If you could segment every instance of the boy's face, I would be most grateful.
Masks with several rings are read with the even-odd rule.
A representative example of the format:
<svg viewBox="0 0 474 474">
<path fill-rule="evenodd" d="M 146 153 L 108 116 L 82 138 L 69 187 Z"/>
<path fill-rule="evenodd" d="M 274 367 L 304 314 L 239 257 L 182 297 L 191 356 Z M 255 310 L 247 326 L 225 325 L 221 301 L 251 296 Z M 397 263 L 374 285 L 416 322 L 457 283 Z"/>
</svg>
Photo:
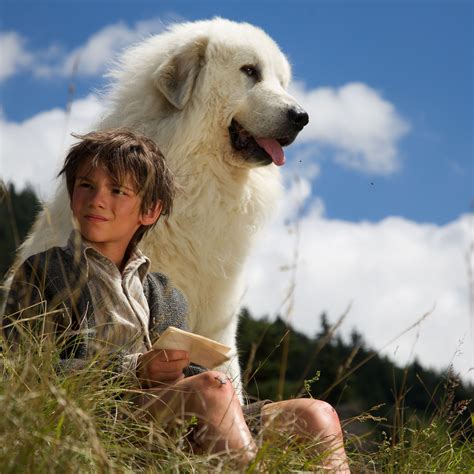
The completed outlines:
<svg viewBox="0 0 474 474">
<path fill-rule="evenodd" d="M 106 256 L 120 267 L 127 247 L 135 233 L 143 225 L 150 225 L 158 219 L 161 207 L 142 215 L 140 208 L 142 199 L 136 193 L 128 177 L 123 183 L 116 183 L 102 167 L 91 166 L 91 160 L 85 160 L 78 168 L 71 201 L 71 208 L 74 216 L 78 222 L 82 236 L 91 243 L 93 247 Z"/>
</svg>

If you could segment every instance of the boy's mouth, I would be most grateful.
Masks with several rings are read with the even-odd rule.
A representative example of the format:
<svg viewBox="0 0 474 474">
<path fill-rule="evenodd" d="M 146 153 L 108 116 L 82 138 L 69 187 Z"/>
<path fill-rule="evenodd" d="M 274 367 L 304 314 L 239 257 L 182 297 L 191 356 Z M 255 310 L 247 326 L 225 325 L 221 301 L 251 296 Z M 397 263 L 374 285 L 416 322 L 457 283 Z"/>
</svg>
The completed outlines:
<svg viewBox="0 0 474 474">
<path fill-rule="evenodd" d="M 89 221 L 94 222 L 105 222 L 109 220 L 103 216 L 90 214 L 91 215 L 85 215 L 84 218 Z"/>
</svg>

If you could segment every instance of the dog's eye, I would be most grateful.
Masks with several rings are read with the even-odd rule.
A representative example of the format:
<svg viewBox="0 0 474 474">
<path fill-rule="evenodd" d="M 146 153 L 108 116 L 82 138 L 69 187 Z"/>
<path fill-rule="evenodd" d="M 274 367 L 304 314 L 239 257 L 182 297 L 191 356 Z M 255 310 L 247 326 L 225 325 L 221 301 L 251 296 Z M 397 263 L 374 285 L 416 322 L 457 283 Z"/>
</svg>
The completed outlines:
<svg viewBox="0 0 474 474">
<path fill-rule="evenodd" d="M 245 65 L 240 68 L 242 72 L 248 76 L 249 77 L 257 81 L 260 80 L 260 73 L 257 67 L 252 65 Z"/>
</svg>

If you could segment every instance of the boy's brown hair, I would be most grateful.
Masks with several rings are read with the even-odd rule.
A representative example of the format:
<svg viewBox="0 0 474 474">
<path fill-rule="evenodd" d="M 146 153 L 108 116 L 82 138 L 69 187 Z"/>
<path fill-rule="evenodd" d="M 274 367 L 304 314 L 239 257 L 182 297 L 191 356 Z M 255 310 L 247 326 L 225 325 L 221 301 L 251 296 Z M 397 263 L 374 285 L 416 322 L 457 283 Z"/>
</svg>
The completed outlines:
<svg viewBox="0 0 474 474">
<path fill-rule="evenodd" d="M 140 212 L 144 213 L 153 208 L 161 201 L 162 209 L 161 216 L 169 216 L 171 212 L 176 189 L 174 177 L 166 164 L 165 159 L 155 142 L 147 137 L 141 134 L 126 128 L 117 128 L 91 132 L 84 135 L 71 134 L 80 141 L 71 147 L 60 172 L 57 176 L 65 175 L 67 187 L 70 199 L 72 198 L 77 171 L 84 160 L 91 159 L 91 166 L 96 167 L 101 166 L 111 177 L 119 185 L 123 183 L 126 177 L 131 180 L 134 190 L 141 198 Z M 155 224 L 138 229 L 130 244 L 137 244 L 141 239 Z"/>
</svg>

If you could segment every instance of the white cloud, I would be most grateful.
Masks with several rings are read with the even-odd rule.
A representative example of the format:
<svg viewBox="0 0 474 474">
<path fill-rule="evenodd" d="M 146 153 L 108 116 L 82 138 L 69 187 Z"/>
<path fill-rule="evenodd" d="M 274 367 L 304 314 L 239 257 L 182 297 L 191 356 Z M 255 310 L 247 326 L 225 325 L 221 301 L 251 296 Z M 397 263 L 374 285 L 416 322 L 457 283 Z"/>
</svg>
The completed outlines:
<svg viewBox="0 0 474 474">
<path fill-rule="evenodd" d="M 100 75 L 107 69 L 107 65 L 114 59 L 120 50 L 152 34 L 156 34 L 163 30 L 163 23 L 158 17 L 147 20 L 139 21 L 130 26 L 122 22 L 106 26 L 90 36 L 84 44 L 70 51 L 65 50 L 61 44 L 51 44 L 46 49 L 27 50 L 25 46 L 26 40 L 16 32 L 0 33 L 0 81 L 9 78 L 22 70 L 31 70 L 36 76 L 47 78 L 57 76 L 67 77 L 74 73 L 86 76 Z"/>
<path fill-rule="evenodd" d="M 48 60 L 36 63 L 35 72 L 38 76 L 48 77 L 53 76 L 68 76 L 75 74 L 86 76 L 93 76 L 103 74 L 106 70 L 108 65 L 113 61 L 120 50 L 152 34 L 159 33 L 163 28 L 163 23 L 157 17 L 149 20 L 136 22 L 132 27 L 122 22 L 106 26 L 95 33 L 82 45 L 69 52 L 56 48 L 56 55 L 49 55 Z"/>
<path fill-rule="evenodd" d="M 278 216 L 266 230 L 248 265 L 247 289 L 244 302 L 256 316 L 286 314 L 287 306 L 281 306 L 292 284 L 291 271 L 297 258 L 294 304 L 289 321 L 299 330 L 313 334 L 319 329 L 320 315 L 325 310 L 333 323 L 353 303 L 341 330 L 346 338 L 355 327 L 362 334 L 370 347 L 381 350 L 402 365 L 417 356 L 423 365 L 439 369 L 447 367 L 454 358 L 454 366 L 465 377 L 474 381 L 474 371 L 468 372 L 474 366 L 473 339 L 471 328 L 469 306 L 469 285 L 467 273 L 467 257 L 474 216 L 463 216 L 444 226 L 419 223 L 396 217 L 389 217 L 376 223 L 331 220 L 324 217 L 324 208 L 320 200 L 310 201 L 308 211 L 299 221 L 297 233 L 294 225 L 288 226 L 288 221 L 294 218 L 300 202 L 311 195 L 308 182 L 301 180 L 288 188 Z M 431 314 L 418 326 L 387 347 L 387 343 L 431 310 Z"/>
<path fill-rule="evenodd" d="M 162 22 L 158 19 L 153 19 L 145 21 L 136 22 L 132 28 L 122 22 L 107 26 L 103 28 L 89 38 L 84 45 L 67 54 L 56 68 L 57 73 L 65 76 L 70 75 L 77 68 L 77 72 L 82 75 L 98 75 L 104 72 L 107 66 L 120 50 L 142 39 L 151 34 L 160 32 L 163 28 Z"/>
<path fill-rule="evenodd" d="M 71 131 L 81 133 L 90 130 L 103 111 L 103 107 L 96 96 L 91 95 L 86 98 L 75 101 L 72 105 L 70 114 L 59 108 L 40 113 L 25 121 L 20 123 L 11 122 L 0 116 L 0 176 L 5 181 L 11 181 L 20 188 L 29 182 L 44 200 L 53 193 L 55 186 L 54 179 L 60 168 L 65 152 L 74 139 L 70 135 Z"/>
<path fill-rule="evenodd" d="M 32 55 L 25 49 L 26 39 L 15 32 L 5 32 L 0 34 L 0 81 L 6 80 L 31 63 L 33 59 Z"/>
<path fill-rule="evenodd" d="M 321 88 L 306 90 L 302 82 L 294 82 L 291 86 L 291 92 L 305 108 L 310 116 L 310 122 L 300 135 L 298 143 L 308 142 L 333 147 L 335 151 L 335 158 L 341 165 L 371 174 L 390 174 L 398 170 L 402 164 L 397 142 L 409 131 L 409 124 L 399 116 L 393 104 L 384 99 L 377 91 L 362 83 L 350 83 L 338 88 Z"/>
</svg>

